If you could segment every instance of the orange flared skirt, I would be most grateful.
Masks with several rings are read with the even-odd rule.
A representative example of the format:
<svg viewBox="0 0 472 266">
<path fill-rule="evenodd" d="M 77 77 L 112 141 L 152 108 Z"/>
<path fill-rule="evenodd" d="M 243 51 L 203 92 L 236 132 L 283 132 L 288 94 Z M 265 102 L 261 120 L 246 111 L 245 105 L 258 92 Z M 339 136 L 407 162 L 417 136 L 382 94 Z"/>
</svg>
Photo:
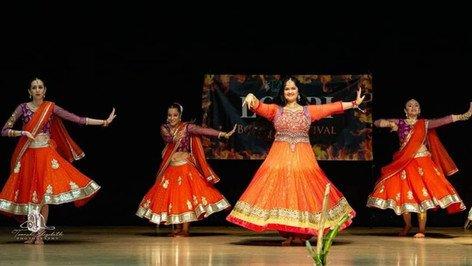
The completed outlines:
<svg viewBox="0 0 472 266">
<path fill-rule="evenodd" d="M 21 215 L 25 215 L 34 210 L 39 211 L 43 205 L 52 204 L 61 204 L 70 202 L 74 202 L 77 207 L 84 205 L 100 188 L 99 185 L 73 167 L 71 163 L 62 158 L 52 146 L 39 148 L 28 148 L 20 161 L 15 167 L 5 184 L 0 194 L 0 211 L 8 214 Z"/>
<path fill-rule="evenodd" d="M 429 209 L 443 208 L 447 209 L 448 213 L 455 213 L 466 209 L 460 197 L 441 171 L 439 171 L 430 156 L 415 158 L 403 169 L 394 175 L 377 184 L 368 199 L 367 206 L 383 209 L 391 208 L 398 215 L 409 212 L 414 212 L 418 213 L 423 212 Z"/>
<path fill-rule="evenodd" d="M 216 212 L 221 211 L 230 207 L 230 205 L 221 193 L 208 183 L 192 163 L 188 162 L 184 164 L 176 166 L 172 165 L 168 166 L 162 175 L 144 197 L 140 204 L 136 215 L 142 218 L 146 218 L 151 222 L 157 224 L 178 224 L 200 220 Z"/>
<path fill-rule="evenodd" d="M 303 234 L 318 235 L 320 217 L 325 186 L 330 182 L 318 165 L 310 143 L 297 143 L 292 150 L 288 142 L 275 141 L 263 163 L 228 217 L 228 221 L 255 231 L 274 230 Z M 331 183 L 327 213 L 323 230 L 326 231 L 338 223 L 346 213 L 353 219 L 355 213 L 339 190 Z M 350 218 L 341 226 L 342 230 L 352 222 Z"/>
</svg>

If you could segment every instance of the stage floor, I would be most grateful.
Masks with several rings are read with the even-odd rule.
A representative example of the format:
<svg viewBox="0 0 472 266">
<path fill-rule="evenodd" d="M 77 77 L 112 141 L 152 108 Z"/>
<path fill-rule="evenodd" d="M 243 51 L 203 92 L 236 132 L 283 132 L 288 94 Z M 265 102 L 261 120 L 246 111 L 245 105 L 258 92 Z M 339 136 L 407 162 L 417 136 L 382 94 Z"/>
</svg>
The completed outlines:
<svg viewBox="0 0 472 266">
<path fill-rule="evenodd" d="M 0 227 L 0 265 L 250 265 L 313 265 L 305 246 L 284 247 L 280 246 L 282 239 L 275 233 L 255 233 L 236 227 L 191 227 L 192 236 L 187 238 L 177 238 L 167 237 L 169 227 L 158 228 L 149 227 L 59 227 L 54 230 L 57 239 L 49 241 L 43 246 L 22 244 L 21 235 L 12 233 L 15 228 Z M 396 237 L 399 228 L 350 228 L 339 235 L 332 246 L 328 260 L 328 265 L 472 265 L 472 230 L 465 231 L 461 228 L 430 228 L 426 239 L 415 239 L 411 237 Z"/>
</svg>

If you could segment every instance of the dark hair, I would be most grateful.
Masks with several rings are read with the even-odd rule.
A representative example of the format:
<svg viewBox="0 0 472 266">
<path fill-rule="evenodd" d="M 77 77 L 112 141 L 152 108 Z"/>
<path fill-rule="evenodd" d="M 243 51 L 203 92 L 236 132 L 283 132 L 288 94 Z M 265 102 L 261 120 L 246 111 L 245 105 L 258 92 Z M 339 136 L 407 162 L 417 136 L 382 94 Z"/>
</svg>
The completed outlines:
<svg viewBox="0 0 472 266">
<path fill-rule="evenodd" d="M 171 103 L 173 104 L 169 105 L 168 109 L 177 109 L 178 112 L 181 116 L 183 111 L 183 106 L 181 104 L 177 103 Z"/>
<path fill-rule="evenodd" d="M 419 106 L 421 106 L 419 102 L 419 101 L 414 98 L 410 98 L 405 102 L 404 106 L 406 107 L 406 104 L 411 101 L 416 101 L 417 102 Z"/>
<path fill-rule="evenodd" d="M 285 86 L 288 81 L 291 80 L 293 81 L 298 89 L 299 99 L 297 96 L 297 103 L 301 105 L 308 105 L 308 100 L 306 96 L 301 93 L 298 79 L 292 76 L 287 76 L 287 77 L 283 79 L 283 81 L 282 85 L 283 85 L 279 91 L 277 96 L 274 100 L 274 103 L 280 106 L 284 106 L 288 103 L 287 102 L 284 95 Z"/>
<path fill-rule="evenodd" d="M 30 82 L 29 86 L 30 86 L 28 90 L 31 89 L 31 84 L 35 81 L 40 81 L 43 85 L 44 88 L 46 88 L 45 83 L 43 80 L 37 77 L 33 78 Z"/>
</svg>

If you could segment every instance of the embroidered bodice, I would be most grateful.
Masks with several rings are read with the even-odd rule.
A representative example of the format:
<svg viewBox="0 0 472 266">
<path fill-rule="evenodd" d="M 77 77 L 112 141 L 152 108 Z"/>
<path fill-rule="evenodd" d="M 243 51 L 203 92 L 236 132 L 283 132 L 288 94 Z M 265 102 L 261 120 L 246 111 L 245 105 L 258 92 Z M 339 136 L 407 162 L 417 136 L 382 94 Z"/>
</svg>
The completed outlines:
<svg viewBox="0 0 472 266">
<path fill-rule="evenodd" d="M 276 131 L 275 137 L 275 141 L 284 141 L 289 143 L 293 146 L 297 143 L 304 142 L 309 143 L 309 137 L 308 133 L 310 128 L 311 121 L 306 107 L 296 110 L 292 110 L 280 107 L 275 116 L 273 121 L 274 127 Z"/>
</svg>

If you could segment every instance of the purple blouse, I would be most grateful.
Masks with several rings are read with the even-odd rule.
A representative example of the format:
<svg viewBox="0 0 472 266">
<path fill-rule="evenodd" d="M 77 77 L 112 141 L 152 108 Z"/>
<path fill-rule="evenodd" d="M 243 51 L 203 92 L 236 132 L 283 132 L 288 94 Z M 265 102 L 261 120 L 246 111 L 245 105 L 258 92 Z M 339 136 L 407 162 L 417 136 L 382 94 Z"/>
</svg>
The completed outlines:
<svg viewBox="0 0 472 266">
<path fill-rule="evenodd" d="M 398 131 L 397 132 L 401 143 L 403 143 L 406 139 L 406 138 L 412 129 L 412 125 L 409 125 L 404 119 L 401 119 L 397 120 Z M 445 125 L 449 124 L 453 122 L 452 115 L 450 115 L 445 117 L 437 119 L 431 119 L 426 121 L 427 123 L 427 129 L 432 129 Z"/>
<path fill-rule="evenodd" d="M 397 133 L 399 137 L 400 143 L 402 143 L 403 144 L 410 132 L 412 128 L 412 126 L 407 123 L 406 120 L 402 119 L 387 119 L 388 121 L 393 122 L 397 125 L 398 128 Z M 426 121 L 427 125 L 427 129 L 432 129 L 443 126 L 449 124 L 453 122 L 453 118 L 451 114 L 447 116 L 437 119 L 431 119 Z M 377 126 L 380 126 L 380 120 L 377 120 L 373 123 Z"/>
<path fill-rule="evenodd" d="M 180 142 L 180 146 L 175 150 L 178 152 L 191 152 L 190 145 L 190 137 L 193 135 L 201 136 L 201 135 L 213 137 L 217 137 L 221 132 L 210 128 L 205 128 L 192 124 L 188 124 L 184 130 L 183 136 Z M 161 127 L 161 134 L 163 138 L 166 143 L 170 143 L 175 142 L 173 138 L 174 136 L 170 128 L 169 124 L 162 124 Z"/>
<path fill-rule="evenodd" d="M 15 110 L 2 129 L 1 134 L 3 136 L 7 136 L 9 131 L 13 126 L 18 119 L 21 118 L 23 125 L 29 122 L 34 114 L 34 112 L 28 107 L 27 103 L 21 103 Z M 84 125 L 86 122 L 86 117 L 80 117 L 74 114 L 67 111 L 59 106 L 55 105 L 54 107 L 53 114 L 61 118 L 75 123 Z M 40 133 L 50 134 L 50 122 L 53 116 L 51 116 L 49 121 L 45 125 Z"/>
</svg>

